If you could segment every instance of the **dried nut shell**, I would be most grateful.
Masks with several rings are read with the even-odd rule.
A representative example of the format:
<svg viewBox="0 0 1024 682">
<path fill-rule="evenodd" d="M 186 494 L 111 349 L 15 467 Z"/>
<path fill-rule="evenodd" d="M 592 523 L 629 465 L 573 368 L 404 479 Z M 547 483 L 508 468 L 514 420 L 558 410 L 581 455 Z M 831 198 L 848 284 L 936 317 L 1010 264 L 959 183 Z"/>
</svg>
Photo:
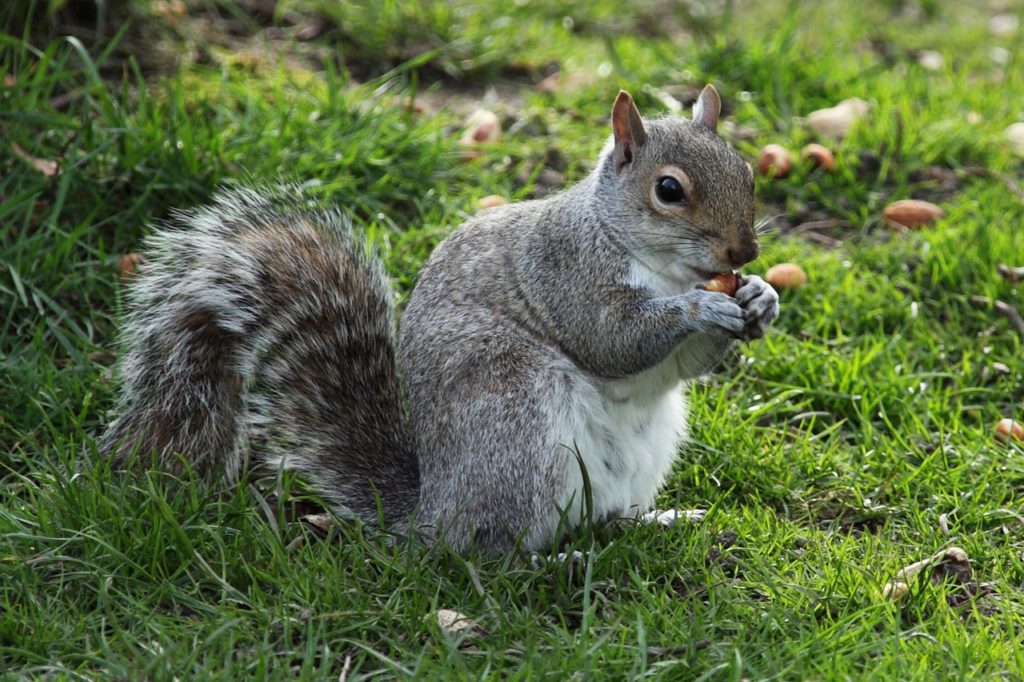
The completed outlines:
<svg viewBox="0 0 1024 682">
<path fill-rule="evenodd" d="M 489 195 L 482 198 L 478 201 L 478 205 L 482 208 L 491 208 L 503 205 L 508 204 L 508 200 L 504 197 L 499 195 Z"/>
<path fill-rule="evenodd" d="M 767 177 L 780 178 L 784 178 L 788 176 L 791 170 L 792 165 L 791 154 L 787 149 L 777 144 L 768 144 L 761 151 L 757 163 L 758 172 Z"/>
<path fill-rule="evenodd" d="M 821 134 L 837 138 L 841 138 L 845 136 L 854 122 L 866 115 L 868 108 L 867 103 L 857 98 L 852 98 L 843 101 L 832 107 L 811 112 L 807 117 L 808 124 Z"/>
<path fill-rule="evenodd" d="M 910 590 L 910 583 L 914 582 L 923 571 L 927 570 L 926 574 L 931 583 L 938 584 L 946 580 L 951 579 L 958 584 L 965 585 L 973 583 L 973 572 L 968 555 L 963 549 L 956 547 L 951 547 L 935 554 L 930 557 L 913 563 L 898 571 L 893 580 L 883 587 L 882 596 L 897 601 L 906 597 Z"/>
<path fill-rule="evenodd" d="M 726 272 L 717 275 L 705 284 L 705 288 L 707 291 L 724 293 L 729 296 L 734 296 L 739 286 L 739 280 L 736 274 L 732 272 Z"/>
<path fill-rule="evenodd" d="M 910 591 L 909 585 L 907 583 L 900 581 L 894 581 L 884 585 L 882 592 L 882 597 L 888 599 L 895 601 L 899 601 L 907 597 Z"/>
<path fill-rule="evenodd" d="M 1013 439 L 1020 441 L 1024 441 L 1024 424 L 1009 418 L 1003 418 L 997 422 L 995 430 L 997 437 L 1008 440 Z"/>
<path fill-rule="evenodd" d="M 805 146 L 801 152 L 801 157 L 811 161 L 814 166 L 821 168 L 826 171 L 831 171 L 835 169 L 836 165 L 835 159 L 833 153 L 827 148 L 820 144 L 813 143 Z"/>
<path fill-rule="evenodd" d="M 934 204 L 920 200 L 909 199 L 894 202 L 884 209 L 884 217 L 888 222 L 912 229 L 927 225 L 945 216 L 944 209 Z"/>
<path fill-rule="evenodd" d="M 483 629 L 472 619 L 457 611 L 448 609 L 440 609 L 433 614 L 439 627 L 444 634 L 450 637 L 457 638 L 479 638 L 485 634 Z"/>
<path fill-rule="evenodd" d="M 771 267 L 765 274 L 764 280 L 777 289 L 794 289 L 799 287 L 806 283 L 807 279 L 807 274 L 800 266 L 792 263 L 782 263 Z"/>
</svg>

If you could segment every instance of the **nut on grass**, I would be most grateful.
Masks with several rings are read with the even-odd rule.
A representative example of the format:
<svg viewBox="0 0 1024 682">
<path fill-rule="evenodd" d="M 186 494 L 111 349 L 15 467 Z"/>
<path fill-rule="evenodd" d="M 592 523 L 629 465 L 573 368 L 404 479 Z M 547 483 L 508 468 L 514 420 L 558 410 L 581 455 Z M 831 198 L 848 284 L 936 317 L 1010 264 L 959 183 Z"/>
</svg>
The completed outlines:
<svg viewBox="0 0 1024 682">
<path fill-rule="evenodd" d="M 504 197 L 499 195 L 488 195 L 478 200 L 478 206 L 483 209 L 492 208 L 507 204 L 508 200 Z"/>
<path fill-rule="evenodd" d="M 1015 440 L 1024 443 L 1024 424 L 1009 418 L 1003 418 L 998 421 L 995 428 L 996 437 L 1006 441 Z"/>
<path fill-rule="evenodd" d="M 888 205 L 884 210 L 883 214 L 887 222 L 910 229 L 914 229 L 928 225 L 945 216 L 945 211 L 935 204 L 922 200 L 908 199 L 894 202 Z"/>
<path fill-rule="evenodd" d="M 799 265 L 792 263 L 782 263 L 771 267 L 765 274 L 764 280 L 777 289 L 795 289 L 805 284 L 808 278 L 806 273 Z"/>
<path fill-rule="evenodd" d="M 792 160 L 790 152 L 783 146 L 776 144 L 769 144 L 762 149 L 758 158 L 757 165 L 758 172 L 767 177 L 780 179 L 788 176 L 792 167 Z"/>
<path fill-rule="evenodd" d="M 805 146 L 801 152 L 801 158 L 810 161 L 816 167 L 820 168 L 825 171 L 830 172 L 836 168 L 836 162 L 833 153 L 826 147 L 820 144 L 812 143 Z"/>
<path fill-rule="evenodd" d="M 724 272 L 717 275 L 704 284 L 707 291 L 724 293 L 729 296 L 734 297 L 739 287 L 739 277 L 733 272 Z"/>
<path fill-rule="evenodd" d="M 499 142 L 501 138 L 501 124 L 496 114 L 488 110 L 480 109 L 469 116 L 466 122 L 466 126 L 459 142 L 462 148 L 461 157 L 462 161 L 470 161 L 482 157 L 484 152 L 478 147 Z"/>
</svg>

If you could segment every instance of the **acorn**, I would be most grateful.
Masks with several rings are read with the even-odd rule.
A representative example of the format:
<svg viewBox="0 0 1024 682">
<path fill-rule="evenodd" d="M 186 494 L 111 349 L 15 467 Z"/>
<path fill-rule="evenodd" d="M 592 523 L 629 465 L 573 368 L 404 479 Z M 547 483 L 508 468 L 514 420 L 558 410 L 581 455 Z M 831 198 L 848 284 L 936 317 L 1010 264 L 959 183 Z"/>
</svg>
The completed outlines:
<svg viewBox="0 0 1024 682">
<path fill-rule="evenodd" d="M 758 171 L 764 176 L 772 178 L 784 178 L 788 176 L 791 170 L 792 164 L 791 155 L 789 151 L 781 145 L 775 144 L 768 144 L 761 151 L 757 163 Z"/>
<path fill-rule="evenodd" d="M 829 172 L 833 171 L 837 167 L 833 153 L 827 148 L 820 144 L 812 143 L 805 146 L 801 152 L 801 158 L 811 161 L 814 166 Z"/>
</svg>

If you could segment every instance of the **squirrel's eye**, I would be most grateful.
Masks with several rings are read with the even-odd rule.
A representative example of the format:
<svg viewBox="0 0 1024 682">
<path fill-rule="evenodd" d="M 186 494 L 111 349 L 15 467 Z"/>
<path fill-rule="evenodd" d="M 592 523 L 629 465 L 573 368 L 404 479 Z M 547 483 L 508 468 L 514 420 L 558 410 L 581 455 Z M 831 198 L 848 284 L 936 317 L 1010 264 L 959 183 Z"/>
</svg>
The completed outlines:
<svg viewBox="0 0 1024 682">
<path fill-rule="evenodd" d="M 657 198 L 666 203 L 679 203 L 685 201 L 685 194 L 681 183 L 675 178 L 671 176 L 662 176 L 657 181 L 655 191 Z"/>
</svg>

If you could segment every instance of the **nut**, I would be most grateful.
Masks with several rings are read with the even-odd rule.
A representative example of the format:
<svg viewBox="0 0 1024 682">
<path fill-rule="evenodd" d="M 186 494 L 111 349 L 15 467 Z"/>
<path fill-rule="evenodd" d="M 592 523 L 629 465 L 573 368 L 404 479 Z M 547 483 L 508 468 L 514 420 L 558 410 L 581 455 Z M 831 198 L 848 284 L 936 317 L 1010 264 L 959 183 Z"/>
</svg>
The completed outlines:
<svg viewBox="0 0 1024 682">
<path fill-rule="evenodd" d="M 771 267 L 765 274 L 764 279 L 777 289 L 796 289 L 806 283 L 807 279 L 807 274 L 800 266 L 792 263 L 782 263 Z"/>
<path fill-rule="evenodd" d="M 912 229 L 924 226 L 932 223 L 936 220 L 945 216 L 944 209 L 934 204 L 920 200 L 908 199 L 894 202 L 884 209 L 884 217 L 890 223 Z"/>
<path fill-rule="evenodd" d="M 707 291 L 723 293 L 729 296 L 734 296 L 739 286 L 739 279 L 735 273 L 731 272 L 720 273 L 706 283 L 705 288 Z"/>
<path fill-rule="evenodd" d="M 792 165 L 790 152 L 785 148 L 777 144 L 769 144 L 761 150 L 757 163 L 758 171 L 764 176 L 778 178 L 784 178 L 789 175 Z"/>
<path fill-rule="evenodd" d="M 820 144 L 812 143 L 805 146 L 801 152 L 801 158 L 810 160 L 814 166 L 829 172 L 835 169 L 836 165 L 835 159 L 833 153 L 827 148 Z"/>
<path fill-rule="evenodd" d="M 491 208 L 507 204 L 508 200 L 504 197 L 499 195 L 489 195 L 480 199 L 478 202 L 479 207 L 484 209 Z"/>
<path fill-rule="evenodd" d="M 1024 441 L 1024 424 L 1009 418 L 1003 418 L 998 421 L 995 428 L 997 438 L 1008 440 L 1015 439 L 1019 441 Z"/>
<path fill-rule="evenodd" d="M 499 141 L 501 136 L 501 126 L 497 115 L 490 111 L 481 109 L 476 111 L 468 118 L 465 130 L 460 140 L 460 144 L 467 145 L 493 143 Z"/>
</svg>

